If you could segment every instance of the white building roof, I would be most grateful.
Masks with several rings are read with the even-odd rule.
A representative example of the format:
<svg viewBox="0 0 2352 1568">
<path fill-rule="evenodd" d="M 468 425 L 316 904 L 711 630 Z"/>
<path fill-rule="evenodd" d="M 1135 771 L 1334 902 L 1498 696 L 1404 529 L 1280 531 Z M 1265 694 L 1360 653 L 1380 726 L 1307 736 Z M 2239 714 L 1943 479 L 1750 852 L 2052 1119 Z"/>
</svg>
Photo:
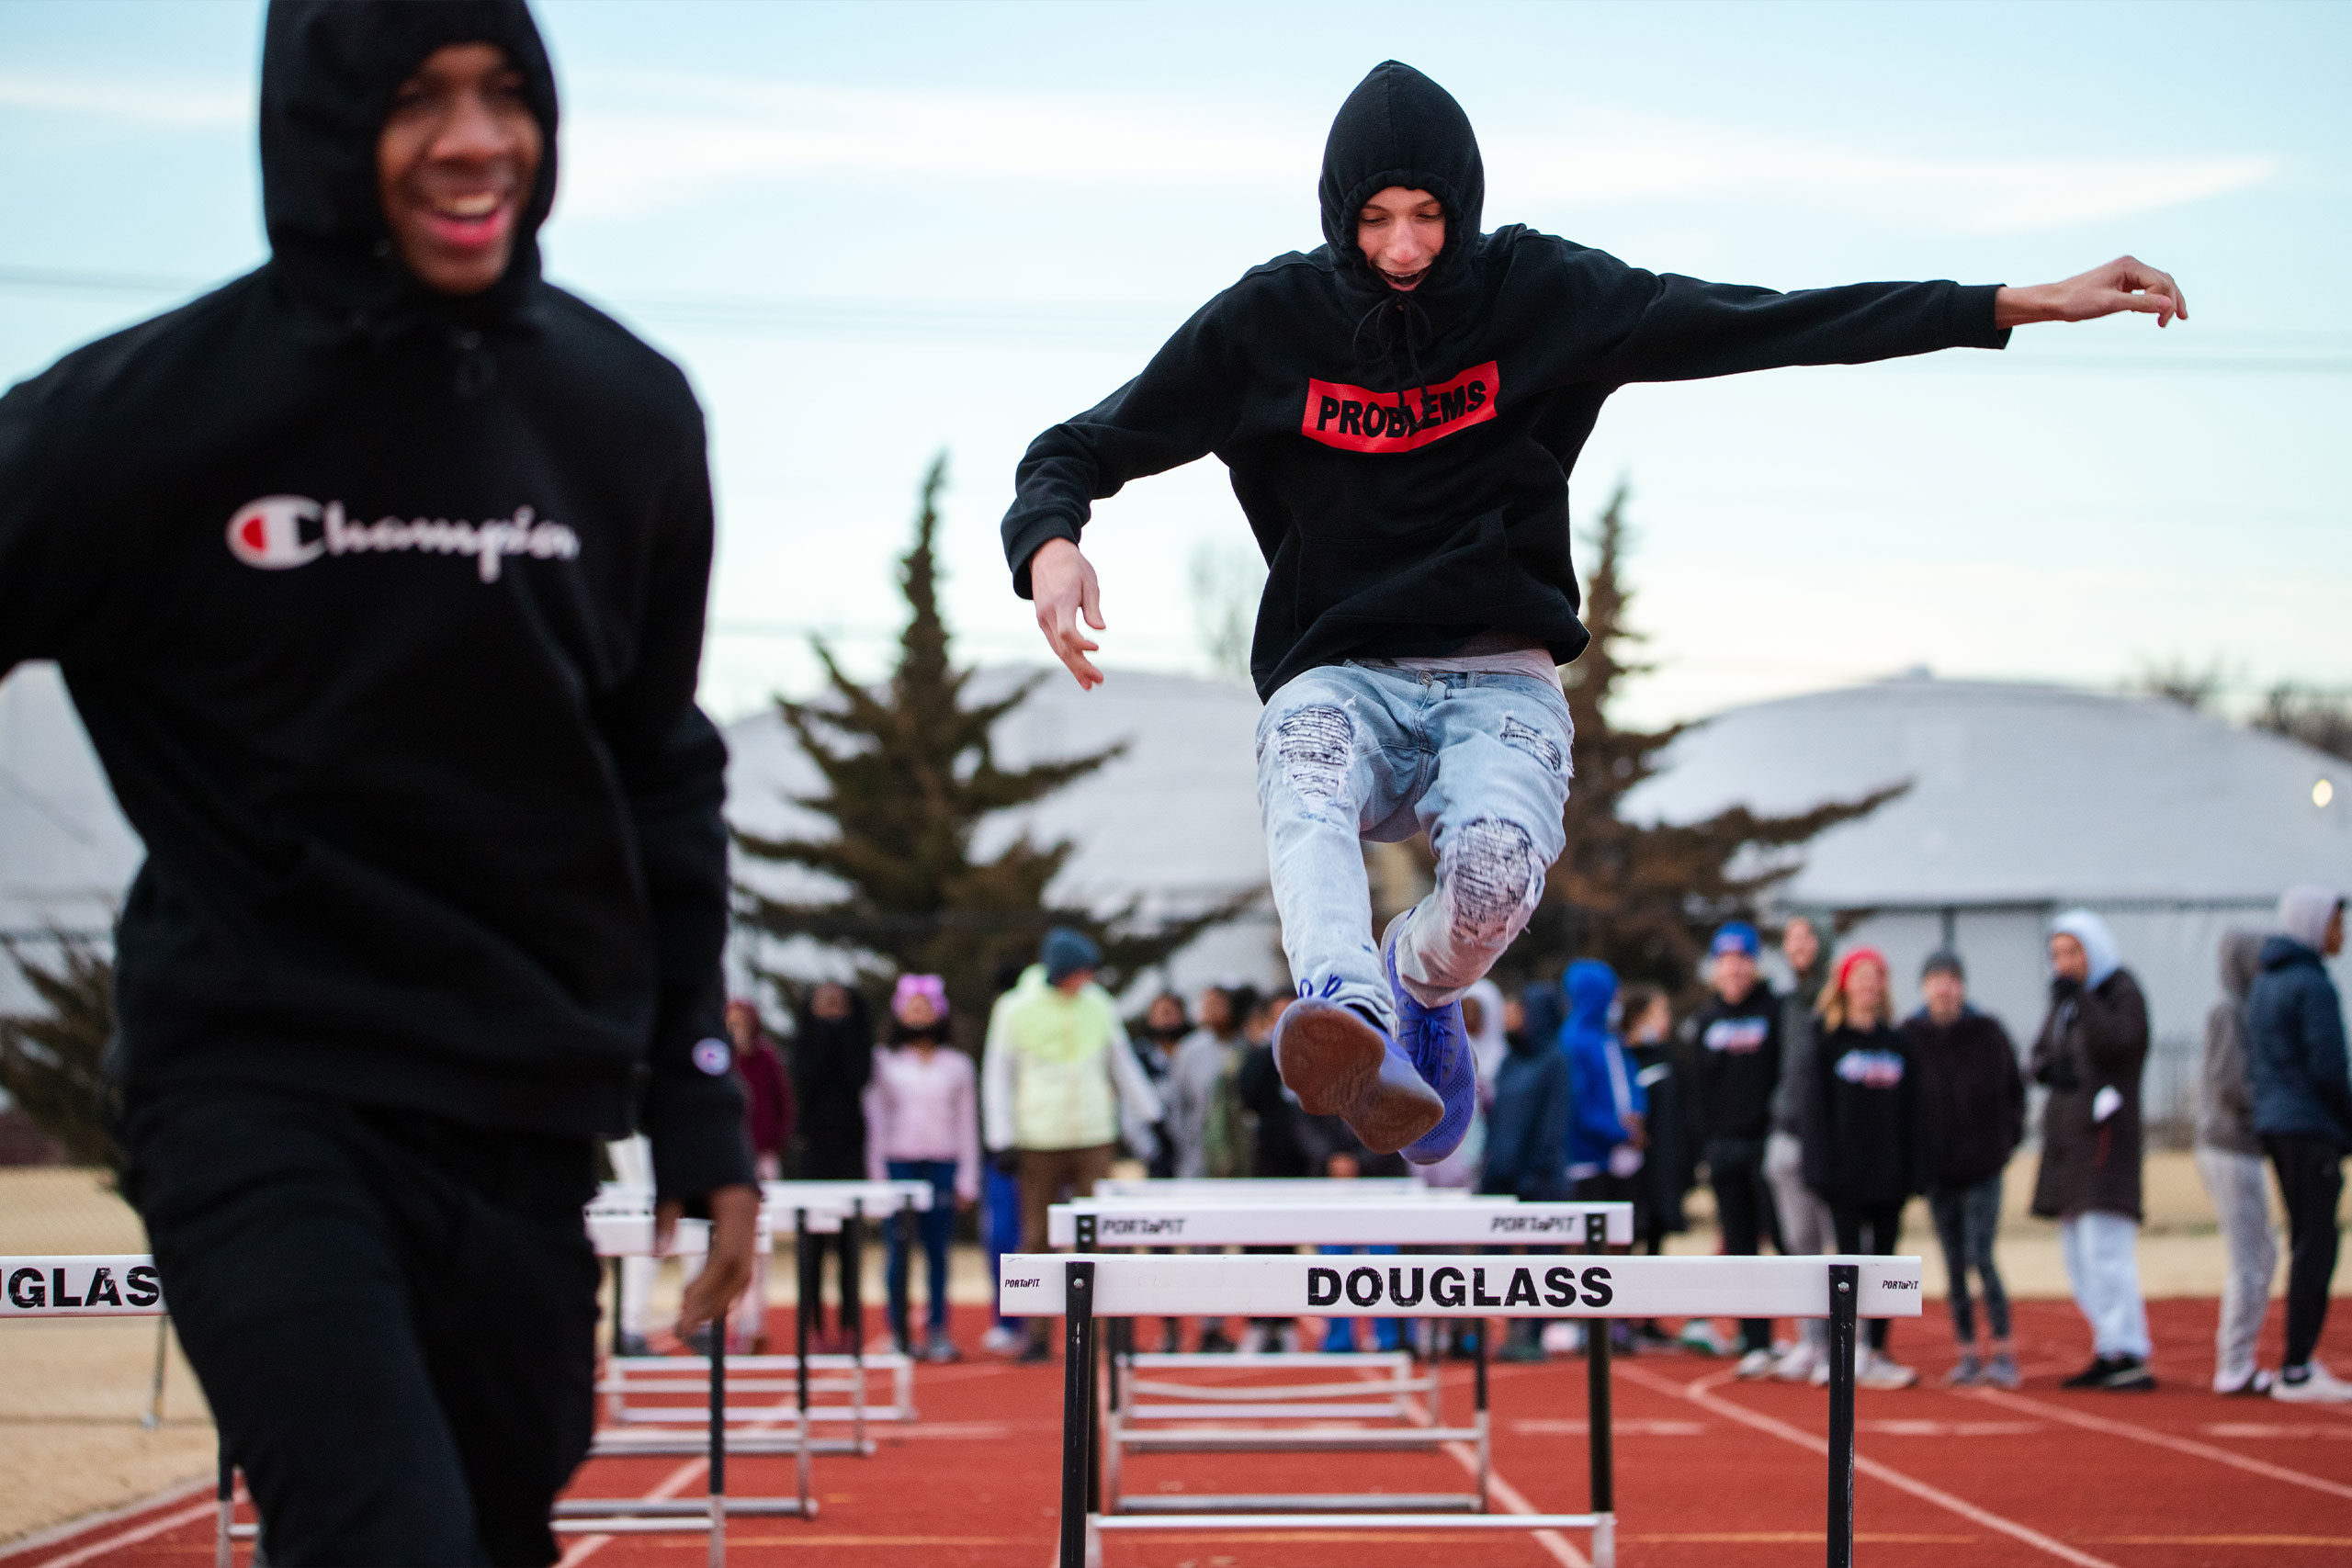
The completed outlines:
<svg viewBox="0 0 2352 1568">
<path fill-rule="evenodd" d="M 1914 676 L 1733 708 L 1684 733 L 1627 804 L 1635 818 L 1689 822 L 1741 803 L 1765 813 L 1789 813 L 1909 780 L 1911 790 L 1864 818 L 1828 829 L 1804 848 L 1803 867 L 1779 895 L 1790 902 L 1840 908 L 2156 899 L 2269 899 L 2295 881 L 2352 885 L 2352 765 L 2285 738 L 2235 728 L 2166 700 L 2011 682 L 1943 681 Z M 2314 784 L 2326 778 L 2332 800 L 2316 805 Z"/>
</svg>

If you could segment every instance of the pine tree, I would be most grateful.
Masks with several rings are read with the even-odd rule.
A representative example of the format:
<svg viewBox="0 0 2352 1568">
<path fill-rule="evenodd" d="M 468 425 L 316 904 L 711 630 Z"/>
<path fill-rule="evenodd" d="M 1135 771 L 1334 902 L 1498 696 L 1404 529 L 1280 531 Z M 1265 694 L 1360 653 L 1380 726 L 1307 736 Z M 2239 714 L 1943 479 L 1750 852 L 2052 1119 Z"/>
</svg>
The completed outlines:
<svg viewBox="0 0 2352 1568">
<path fill-rule="evenodd" d="M 1653 731 L 1616 728 L 1609 709 L 1622 683 L 1654 668 L 1633 655 L 1645 637 L 1629 624 L 1633 591 L 1623 571 L 1633 543 L 1625 514 L 1630 491 L 1622 482 L 1589 536 L 1594 565 L 1585 577 L 1582 615 L 1592 643 L 1562 674 L 1574 725 L 1574 780 L 1566 812 L 1566 848 L 1547 878 L 1543 902 L 1525 934 L 1498 967 L 1521 981 L 1555 973 L 1568 959 L 1591 956 L 1610 963 L 1623 979 L 1649 981 L 1680 993 L 1694 984 L 1708 931 L 1722 919 L 1753 915 L 1763 894 L 1798 869 L 1789 852 L 1836 824 L 1863 817 L 1908 786 L 1900 785 L 1789 816 L 1765 816 L 1737 806 L 1700 822 L 1682 825 L 1634 823 L 1620 815 L 1625 797 L 1657 770 L 1662 751 L 1688 727 L 1678 724 Z"/>
<path fill-rule="evenodd" d="M 85 940 L 58 936 L 59 957 L 54 968 L 33 960 L 16 941 L 0 941 L 0 945 L 47 1011 L 43 1014 L 0 1017 L 0 1087 L 43 1132 L 62 1145 L 72 1164 L 106 1168 L 119 1179 L 124 1159 L 115 1134 L 119 1097 L 103 1062 L 114 1030 L 113 968 L 107 955 Z"/>
<path fill-rule="evenodd" d="M 869 976 L 933 972 L 944 976 L 963 1043 L 976 1043 L 1000 967 L 1034 959 L 1045 931 L 1060 924 L 1088 931 L 1103 948 L 1105 983 L 1123 984 L 1256 900 L 1255 889 L 1184 919 L 1145 925 L 1134 902 L 1106 915 L 1049 904 L 1046 890 L 1076 847 L 1067 840 L 1040 845 L 1023 833 L 990 859 L 974 858 L 975 830 L 992 814 L 1041 801 L 1124 754 L 1123 744 L 1075 758 L 1008 770 L 998 765 L 991 738 L 999 722 L 1018 709 L 1049 671 L 1028 676 L 995 700 L 967 703 L 975 670 L 952 662 L 949 632 L 939 612 L 934 544 L 947 462 L 943 453 L 924 476 L 911 548 L 900 560 L 899 586 L 910 610 L 897 666 L 885 685 L 868 689 L 845 675 L 822 640 L 812 643 L 828 688 L 820 702 L 775 698 L 775 711 L 823 779 L 823 788 L 794 803 L 828 819 L 832 830 L 805 837 L 768 838 L 739 831 L 735 842 L 748 857 L 820 874 L 844 890 L 831 901 L 781 900 L 738 883 L 739 918 L 769 937 L 804 936 L 846 951 Z"/>
</svg>

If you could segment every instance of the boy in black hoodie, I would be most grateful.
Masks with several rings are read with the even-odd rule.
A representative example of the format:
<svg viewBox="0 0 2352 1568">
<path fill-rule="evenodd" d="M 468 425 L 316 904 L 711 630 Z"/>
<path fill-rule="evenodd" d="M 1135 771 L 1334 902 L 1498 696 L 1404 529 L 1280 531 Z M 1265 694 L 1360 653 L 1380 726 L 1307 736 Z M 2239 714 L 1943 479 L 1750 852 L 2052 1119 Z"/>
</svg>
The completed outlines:
<svg viewBox="0 0 2352 1568">
<path fill-rule="evenodd" d="M 748 1277 L 758 1201 L 721 1015 L 727 888 L 721 740 L 694 703 L 713 527 L 700 412 L 678 371 L 610 320 L 541 280 L 534 235 L 554 197 L 556 100 L 548 58 L 522 0 L 277 5 L 266 17 L 260 123 L 269 263 L 188 306 L 79 350 L 0 400 L 0 673 L 28 658 L 57 659 L 119 799 L 148 850 L 119 925 L 117 997 L 129 1174 L 182 1340 L 260 1507 L 267 1555 L 277 1564 L 551 1562 L 550 1502 L 588 1448 L 598 1269 L 581 1223 L 602 1139 L 646 1132 L 664 1215 L 706 1207 L 717 1223 L 711 1263 L 688 1292 L 682 1329 L 719 1315 Z"/>
<path fill-rule="evenodd" d="M 1093 500 L 1212 452 L 1225 462 L 1270 570 L 1253 641 L 1252 675 L 1268 706 L 1259 728 L 1260 789 L 1286 953 L 1301 994 L 1277 1042 L 1282 1073 L 1310 1111 L 1345 1114 L 1370 1146 L 1439 1160 L 1466 1131 L 1475 1088 L 1457 1002 L 1525 925 L 1562 842 L 1571 733 L 1555 669 L 1586 646 L 1569 551 L 1567 475 L 1608 395 L 1628 382 L 1695 378 L 1786 365 L 1861 362 L 1958 346 L 2001 347 L 2012 324 L 2147 310 L 2165 321 L 2181 308 L 2173 280 L 2128 258 L 2060 284 L 2020 289 L 1950 283 L 1869 284 L 1788 294 L 1647 273 L 1593 250 L 1514 225 L 1482 233 L 1483 165 L 1467 117 L 1438 85 L 1393 60 L 1374 69 L 1339 111 L 1318 184 L 1325 245 L 1261 265 L 1193 316 L 1136 380 L 1032 443 L 1001 531 L 1017 592 L 1035 599 L 1040 630 L 1083 686 L 1100 682 L 1086 628 L 1103 629 L 1098 585 L 1077 544 Z M 1437 888 L 1374 942 L 1357 837 L 1401 840 L 1427 830 L 1439 858 Z"/>
</svg>

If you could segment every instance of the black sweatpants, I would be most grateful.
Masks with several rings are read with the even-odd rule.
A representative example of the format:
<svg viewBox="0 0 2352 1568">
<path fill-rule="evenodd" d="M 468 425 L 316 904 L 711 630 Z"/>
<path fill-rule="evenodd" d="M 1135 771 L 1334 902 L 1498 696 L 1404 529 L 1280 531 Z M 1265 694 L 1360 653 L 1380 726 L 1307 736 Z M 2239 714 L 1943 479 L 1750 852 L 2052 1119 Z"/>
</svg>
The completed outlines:
<svg viewBox="0 0 2352 1568">
<path fill-rule="evenodd" d="M 592 1142 L 471 1129 L 419 1113 L 374 1111 L 270 1091 L 221 1088 L 157 1093 L 132 1104 L 127 1121 L 130 1194 L 145 1222 L 174 1322 L 235 1463 L 243 1468 L 262 1517 L 262 1546 L 273 1565 L 545 1565 L 557 1560 L 549 1506 L 590 1446 L 598 1270 L 581 1217 L 597 1171 Z"/>
<path fill-rule="evenodd" d="M 1898 1252 L 1903 1202 L 1887 1205 L 1857 1205 L 1832 1201 L 1830 1207 L 1838 1252 L 1849 1255 L 1894 1256 Z M 1866 1319 L 1868 1345 L 1873 1351 L 1884 1351 L 1891 1328 L 1891 1318 Z"/>
<path fill-rule="evenodd" d="M 2337 1214 L 2343 1189 L 2342 1153 L 2332 1139 L 2312 1134 L 2265 1134 L 2261 1140 L 2277 1173 L 2289 1223 L 2290 1255 L 2287 1296 L 2287 1328 L 2284 1366 L 2300 1367 L 2311 1361 L 2324 1328 L 2338 1253 Z"/>
<path fill-rule="evenodd" d="M 1780 1251 L 1774 1201 L 1764 1173 L 1764 1139 L 1715 1138 L 1708 1140 L 1705 1150 L 1724 1252 L 1735 1256 L 1758 1256 L 1763 1240 L 1769 1236 L 1776 1252 Z M 1743 1319 L 1739 1324 L 1742 1352 L 1770 1348 L 1772 1319 Z"/>
</svg>

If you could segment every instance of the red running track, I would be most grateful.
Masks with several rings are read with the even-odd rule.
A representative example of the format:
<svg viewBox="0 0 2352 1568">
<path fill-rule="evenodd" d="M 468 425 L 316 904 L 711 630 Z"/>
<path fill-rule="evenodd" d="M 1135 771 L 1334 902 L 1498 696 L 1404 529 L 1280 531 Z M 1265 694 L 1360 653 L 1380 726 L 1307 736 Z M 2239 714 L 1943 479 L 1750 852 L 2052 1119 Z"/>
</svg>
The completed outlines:
<svg viewBox="0 0 2352 1568">
<path fill-rule="evenodd" d="M 1926 1374 L 1919 1389 L 1860 1394 L 1859 1562 L 1918 1568 L 2016 1568 L 2020 1565 L 2134 1568 L 2352 1563 L 2352 1412 L 2211 1394 L 2212 1303 L 2152 1303 L 2162 1389 L 2151 1394 L 2068 1394 L 2055 1383 L 2087 1358 L 2086 1330 L 2064 1303 L 2021 1303 L 2018 1329 L 2028 1381 L 2020 1393 L 1947 1391 L 1935 1383 L 1952 1359 L 1939 1313 L 1896 1329 L 1895 1350 Z M 858 1568 L 1049 1568 L 1057 1502 L 1059 1369 L 978 1360 L 917 1371 L 918 1425 L 878 1428 L 879 1453 L 817 1461 L 820 1518 L 738 1520 L 729 1538 L 732 1563 Z M 1792 1568 L 1822 1562 L 1826 1399 L 1818 1389 L 1733 1382 L 1726 1362 L 1674 1352 L 1618 1360 L 1620 1561 L 1627 1568 Z M 1248 1532 L 1209 1530 L 1109 1538 L 1105 1568 L 1363 1568 L 1443 1561 L 1451 1568 L 1582 1564 L 1582 1531 L 1554 1537 L 1364 1530 Z M 1494 1369 L 1495 1459 L 1502 1506 L 1577 1512 L 1586 1506 L 1581 1362 Z M 1133 1491 L 1453 1490 L 1468 1484 L 1468 1455 L 1295 1456 L 1166 1456 L 1128 1462 Z M 201 1568 L 211 1561 L 209 1495 L 199 1493 L 0 1561 L 0 1568 Z M 702 1538 L 573 1538 L 571 1568 L 702 1568 Z M 700 1461 L 600 1460 L 583 1469 L 579 1490 L 602 1496 L 658 1487 L 698 1496 Z M 786 1493 L 789 1459 L 738 1459 L 729 1465 L 731 1491 Z M 1468 1409 L 1468 1371 L 1449 1368 L 1448 1416 Z"/>
</svg>

